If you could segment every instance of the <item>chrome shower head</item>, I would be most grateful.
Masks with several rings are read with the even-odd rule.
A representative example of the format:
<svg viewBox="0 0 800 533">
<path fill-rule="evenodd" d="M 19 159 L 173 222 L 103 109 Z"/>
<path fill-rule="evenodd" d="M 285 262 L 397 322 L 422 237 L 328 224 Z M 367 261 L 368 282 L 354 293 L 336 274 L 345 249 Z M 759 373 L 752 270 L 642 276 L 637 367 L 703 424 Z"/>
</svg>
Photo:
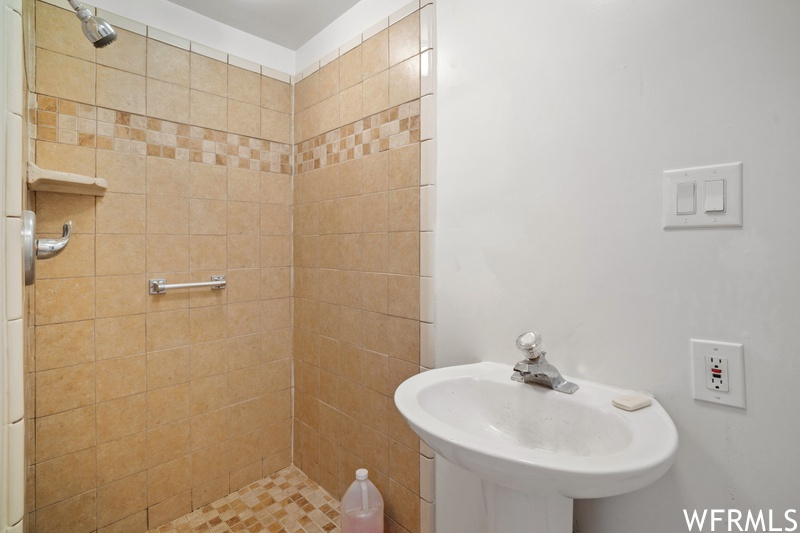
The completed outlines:
<svg viewBox="0 0 800 533">
<path fill-rule="evenodd" d="M 99 17 L 92 15 L 90 11 L 77 0 L 69 0 L 69 4 L 75 9 L 77 17 L 81 20 L 83 33 L 95 48 L 102 48 L 114 42 L 117 38 L 117 34 L 113 27 L 106 21 Z"/>
</svg>

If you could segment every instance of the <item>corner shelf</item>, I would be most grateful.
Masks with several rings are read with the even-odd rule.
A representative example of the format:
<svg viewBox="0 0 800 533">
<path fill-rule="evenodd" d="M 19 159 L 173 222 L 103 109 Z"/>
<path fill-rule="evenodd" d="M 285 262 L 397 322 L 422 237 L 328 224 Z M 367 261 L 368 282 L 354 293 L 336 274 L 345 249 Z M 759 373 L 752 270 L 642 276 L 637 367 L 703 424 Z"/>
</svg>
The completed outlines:
<svg viewBox="0 0 800 533">
<path fill-rule="evenodd" d="M 34 164 L 29 162 L 27 168 L 27 182 L 29 190 L 95 196 L 104 196 L 108 186 L 107 181 L 102 178 L 93 178 L 77 174 L 43 169 Z"/>
</svg>

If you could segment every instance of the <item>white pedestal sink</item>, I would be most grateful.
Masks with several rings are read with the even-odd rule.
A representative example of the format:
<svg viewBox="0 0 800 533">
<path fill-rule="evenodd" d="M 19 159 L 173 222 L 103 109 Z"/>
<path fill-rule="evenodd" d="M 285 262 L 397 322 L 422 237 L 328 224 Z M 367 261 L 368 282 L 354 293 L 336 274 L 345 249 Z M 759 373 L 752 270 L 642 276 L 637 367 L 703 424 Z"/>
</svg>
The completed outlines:
<svg viewBox="0 0 800 533">
<path fill-rule="evenodd" d="M 655 399 L 649 407 L 631 413 L 612 406 L 611 399 L 635 394 L 627 390 L 569 378 L 581 387 L 573 394 L 564 394 L 536 385 L 510 381 L 511 366 L 485 362 L 437 369 L 414 376 L 399 386 L 395 394 L 395 403 L 414 431 L 441 456 L 477 475 L 481 480 L 492 533 L 570 533 L 572 529 L 572 499 L 609 497 L 640 489 L 657 480 L 671 467 L 677 450 L 678 436 L 672 420 Z"/>
</svg>

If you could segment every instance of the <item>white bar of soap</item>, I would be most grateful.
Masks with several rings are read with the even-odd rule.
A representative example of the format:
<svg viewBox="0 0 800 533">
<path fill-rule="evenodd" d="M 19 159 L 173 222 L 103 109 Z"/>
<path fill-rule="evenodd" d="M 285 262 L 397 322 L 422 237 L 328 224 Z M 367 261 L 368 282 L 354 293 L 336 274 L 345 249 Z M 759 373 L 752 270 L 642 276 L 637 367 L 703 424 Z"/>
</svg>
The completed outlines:
<svg viewBox="0 0 800 533">
<path fill-rule="evenodd" d="M 612 400 L 612 405 L 618 408 L 628 411 L 635 411 L 650 406 L 652 402 L 651 398 L 645 395 L 633 395 L 617 398 Z"/>
</svg>

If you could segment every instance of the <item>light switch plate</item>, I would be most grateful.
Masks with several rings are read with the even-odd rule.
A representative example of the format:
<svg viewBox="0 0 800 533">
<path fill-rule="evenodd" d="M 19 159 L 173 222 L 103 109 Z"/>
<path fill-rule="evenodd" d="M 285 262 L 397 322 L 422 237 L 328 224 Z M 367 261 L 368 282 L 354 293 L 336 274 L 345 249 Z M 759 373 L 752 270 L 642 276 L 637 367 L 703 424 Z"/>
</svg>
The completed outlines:
<svg viewBox="0 0 800 533">
<path fill-rule="evenodd" d="M 708 228 L 717 227 L 741 227 L 743 222 L 742 213 L 742 190 L 743 166 L 741 162 L 666 171 L 663 174 L 663 228 L 670 229 Z M 684 182 L 696 182 L 695 193 L 697 197 L 695 203 L 699 208 L 692 214 L 678 214 L 677 205 L 678 184 Z M 724 211 L 718 212 L 705 212 L 706 200 L 706 182 L 724 180 Z"/>
</svg>

